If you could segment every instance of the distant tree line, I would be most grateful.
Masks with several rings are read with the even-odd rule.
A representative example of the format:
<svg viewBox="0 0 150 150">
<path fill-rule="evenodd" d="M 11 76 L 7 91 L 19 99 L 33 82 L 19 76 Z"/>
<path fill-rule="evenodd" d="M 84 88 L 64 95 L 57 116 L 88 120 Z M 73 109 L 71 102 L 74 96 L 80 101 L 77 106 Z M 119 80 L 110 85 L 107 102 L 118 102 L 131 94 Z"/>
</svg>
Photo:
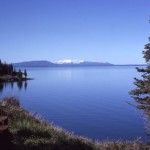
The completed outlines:
<svg viewBox="0 0 150 150">
<path fill-rule="evenodd" d="M 0 76 L 10 75 L 11 76 L 15 76 L 19 78 L 23 78 L 23 74 L 25 78 L 27 77 L 27 73 L 26 68 L 23 73 L 19 68 L 19 71 L 16 71 L 16 70 L 13 66 L 12 64 L 2 63 L 1 59 L 0 61 Z"/>
</svg>

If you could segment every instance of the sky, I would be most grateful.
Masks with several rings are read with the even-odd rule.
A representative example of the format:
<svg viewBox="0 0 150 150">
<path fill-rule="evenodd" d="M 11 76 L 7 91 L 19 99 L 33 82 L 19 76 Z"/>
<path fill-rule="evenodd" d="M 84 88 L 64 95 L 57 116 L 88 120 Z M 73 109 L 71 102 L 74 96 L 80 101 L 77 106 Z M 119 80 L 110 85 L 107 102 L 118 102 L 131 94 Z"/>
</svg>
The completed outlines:
<svg viewBox="0 0 150 150">
<path fill-rule="evenodd" d="M 142 64 L 145 62 L 143 58 L 142 52 L 144 49 L 144 45 L 148 43 L 148 38 L 150 35 L 150 26 L 149 22 L 150 16 L 150 0 L 0 0 L 0 59 L 9 63 L 36 60 L 45 60 L 53 62 L 65 59 L 75 59 L 91 61 L 107 62 L 115 64 Z"/>
</svg>

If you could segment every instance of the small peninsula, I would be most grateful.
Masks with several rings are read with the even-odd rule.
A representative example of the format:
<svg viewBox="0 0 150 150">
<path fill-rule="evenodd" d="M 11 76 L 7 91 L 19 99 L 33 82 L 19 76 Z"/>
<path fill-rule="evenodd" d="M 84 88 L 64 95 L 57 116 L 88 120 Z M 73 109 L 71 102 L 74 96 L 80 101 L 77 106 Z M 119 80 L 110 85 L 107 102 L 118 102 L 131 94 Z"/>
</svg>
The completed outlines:
<svg viewBox="0 0 150 150">
<path fill-rule="evenodd" d="M 9 82 L 24 81 L 29 80 L 32 78 L 27 78 L 27 73 L 26 69 L 22 72 L 20 68 L 17 72 L 16 70 L 13 66 L 12 64 L 8 64 L 4 62 L 4 64 L 0 59 L 0 82 Z"/>
</svg>

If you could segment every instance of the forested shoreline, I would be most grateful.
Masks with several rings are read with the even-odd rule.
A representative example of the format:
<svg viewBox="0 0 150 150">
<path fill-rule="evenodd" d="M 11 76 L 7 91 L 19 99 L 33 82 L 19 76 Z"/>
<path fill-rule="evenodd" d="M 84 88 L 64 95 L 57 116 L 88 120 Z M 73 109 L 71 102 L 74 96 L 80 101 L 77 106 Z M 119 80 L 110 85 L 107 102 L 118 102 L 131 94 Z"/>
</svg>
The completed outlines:
<svg viewBox="0 0 150 150">
<path fill-rule="evenodd" d="M 18 70 L 18 72 L 12 64 L 9 64 L 5 62 L 2 62 L 0 59 L 0 81 L 2 82 L 6 82 L 21 81 L 25 81 L 30 79 L 28 78 L 27 77 L 27 73 L 26 68 L 22 73 L 21 69 Z"/>
</svg>

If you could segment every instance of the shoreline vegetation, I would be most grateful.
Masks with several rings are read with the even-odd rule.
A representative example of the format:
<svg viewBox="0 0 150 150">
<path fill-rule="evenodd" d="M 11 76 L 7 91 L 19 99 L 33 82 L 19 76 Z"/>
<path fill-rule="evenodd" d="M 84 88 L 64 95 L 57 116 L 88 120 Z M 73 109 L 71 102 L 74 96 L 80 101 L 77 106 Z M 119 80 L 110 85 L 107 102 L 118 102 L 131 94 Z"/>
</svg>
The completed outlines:
<svg viewBox="0 0 150 150">
<path fill-rule="evenodd" d="M 28 75 L 26 70 L 25 68 L 23 73 L 21 70 L 20 68 L 17 72 L 16 70 L 13 66 L 12 64 L 2 63 L 0 59 L 0 82 L 19 82 L 23 81 L 32 80 L 32 78 L 27 78 Z"/>
<path fill-rule="evenodd" d="M 0 76 L 0 82 L 20 82 L 29 80 L 33 80 L 33 78 L 19 78 L 16 76 L 6 75 L 2 75 L 4 76 Z"/>
<path fill-rule="evenodd" d="M 15 97 L 7 97 L 0 100 L 0 116 L 8 116 L 8 120 L 9 130 L 12 135 L 12 140 L 11 145 L 8 150 L 146 150 L 150 149 L 150 143 L 143 143 L 138 139 L 134 141 L 93 141 L 89 139 L 83 137 L 77 136 L 72 133 L 66 131 L 59 127 L 57 127 L 46 121 L 39 115 L 35 113 L 31 113 L 26 110 L 22 108 L 21 108 L 19 100 Z"/>
</svg>

